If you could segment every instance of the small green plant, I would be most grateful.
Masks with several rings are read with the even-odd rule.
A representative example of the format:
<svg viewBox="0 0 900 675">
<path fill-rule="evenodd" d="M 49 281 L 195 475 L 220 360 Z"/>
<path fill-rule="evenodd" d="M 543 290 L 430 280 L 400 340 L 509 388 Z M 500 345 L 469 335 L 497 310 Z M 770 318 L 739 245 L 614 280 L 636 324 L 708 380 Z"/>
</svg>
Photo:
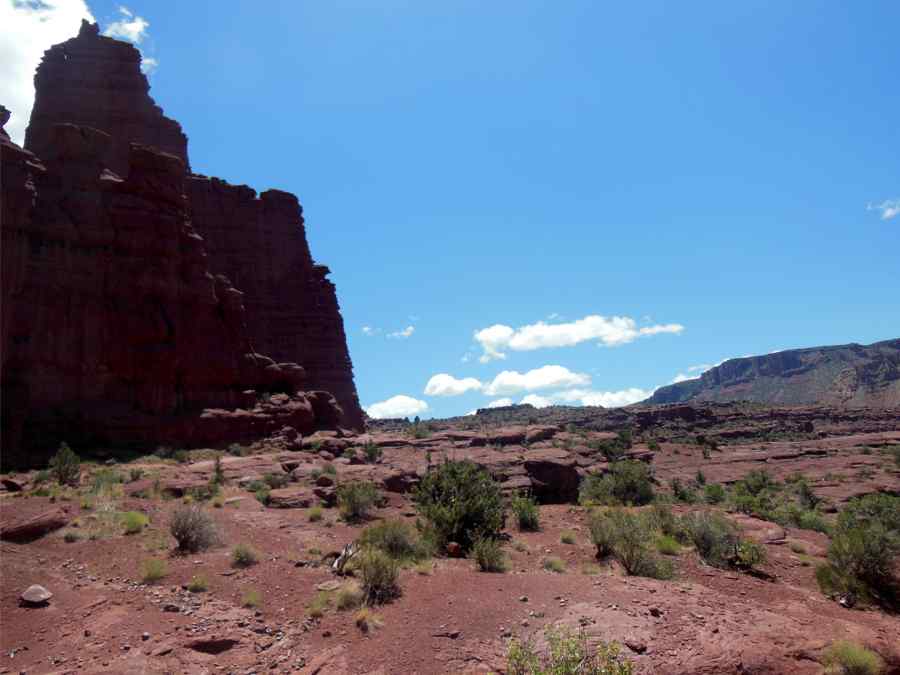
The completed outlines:
<svg viewBox="0 0 900 675">
<path fill-rule="evenodd" d="M 149 524 L 149 518 L 143 513 L 135 511 L 128 511 L 121 515 L 125 535 L 132 535 L 142 532 L 145 527 Z"/>
<path fill-rule="evenodd" d="M 324 474 L 332 476 L 337 476 L 337 469 L 335 465 L 331 463 L 327 463 L 323 466 L 322 470 Z"/>
<path fill-rule="evenodd" d="M 642 462 L 633 460 L 625 460 L 612 463 L 607 474 L 591 474 L 583 481 L 579 493 L 580 502 L 585 505 L 643 505 L 653 501 L 654 493 L 649 467 Z"/>
<path fill-rule="evenodd" d="M 207 578 L 202 575 L 194 575 L 188 583 L 187 587 L 190 592 L 194 593 L 207 592 L 209 585 Z"/>
<path fill-rule="evenodd" d="M 357 611 L 354 617 L 354 623 L 361 632 L 368 633 L 375 629 L 380 628 L 383 624 L 383 620 L 380 615 L 365 607 Z"/>
<path fill-rule="evenodd" d="M 658 552 L 664 555 L 677 556 L 680 551 L 680 546 L 677 540 L 673 537 L 661 533 L 656 540 L 656 547 Z"/>
<path fill-rule="evenodd" d="M 859 644 L 845 640 L 837 640 L 825 651 L 822 662 L 826 667 L 826 672 L 830 675 L 878 675 L 883 672 L 884 664 L 881 658 L 874 652 Z"/>
<path fill-rule="evenodd" d="M 271 489 L 279 489 L 285 487 L 290 481 L 290 476 L 284 473 L 280 474 L 270 473 L 266 473 L 263 477 L 263 482 Z"/>
<path fill-rule="evenodd" d="M 379 491 L 374 483 L 366 481 L 354 481 L 339 486 L 337 490 L 337 502 L 342 517 L 348 522 L 358 522 L 367 518 L 371 510 L 377 503 L 381 496 Z"/>
<path fill-rule="evenodd" d="M 53 475 L 49 469 L 44 469 L 36 472 L 32 482 L 36 486 L 40 485 L 47 482 L 53 478 Z"/>
<path fill-rule="evenodd" d="M 511 499 L 510 507 L 516 519 L 517 524 L 519 531 L 536 531 L 540 529 L 539 520 L 539 509 L 534 499 L 526 495 L 518 494 Z"/>
<path fill-rule="evenodd" d="M 572 545 L 576 544 L 577 540 L 577 535 L 574 531 L 566 530 L 561 533 L 560 538 L 560 543 L 568 545 Z"/>
<path fill-rule="evenodd" d="M 383 454 L 383 449 L 378 445 L 371 441 L 368 441 L 364 444 L 363 449 L 367 462 L 371 463 L 375 463 L 379 461 Z"/>
<path fill-rule="evenodd" d="M 568 629 L 559 630 L 550 628 L 544 633 L 549 651 L 543 655 L 538 653 L 532 641 L 522 642 L 516 639 L 511 640 L 508 646 L 506 672 L 510 675 L 633 675 L 634 671 L 633 664 L 621 655 L 618 644 L 601 642 L 592 650 L 586 635 L 582 632 L 576 635 Z"/>
<path fill-rule="evenodd" d="M 172 457 L 177 463 L 181 464 L 188 463 L 190 459 L 189 453 L 185 449 L 181 449 L 173 452 Z"/>
<path fill-rule="evenodd" d="M 57 452 L 51 459 L 49 463 L 49 469 L 52 475 L 60 485 L 77 485 L 79 481 L 81 472 L 79 457 L 65 442 L 61 443 Z"/>
<path fill-rule="evenodd" d="M 566 565 L 564 561 L 557 557 L 547 557 L 541 562 L 544 570 L 560 574 L 566 572 Z"/>
<path fill-rule="evenodd" d="M 356 563 L 356 570 L 359 575 L 366 603 L 370 605 L 386 602 L 400 594 L 400 589 L 398 584 L 399 570 L 397 562 L 386 553 L 378 549 L 370 548 L 359 554 Z"/>
<path fill-rule="evenodd" d="M 673 497 L 677 501 L 689 504 L 697 503 L 697 496 L 695 490 L 691 487 L 683 482 L 678 478 L 673 478 L 670 482 Z"/>
<path fill-rule="evenodd" d="M 322 520 L 324 512 L 321 506 L 317 505 L 309 509 L 307 513 L 308 521 L 312 523 L 318 522 Z"/>
<path fill-rule="evenodd" d="M 187 505 L 176 508 L 170 521 L 170 532 L 177 542 L 179 550 L 186 552 L 196 552 L 208 549 L 219 542 L 220 538 L 219 531 L 211 516 L 200 507 L 195 505 Z"/>
<path fill-rule="evenodd" d="M 725 501 L 726 496 L 726 492 L 723 486 L 717 483 L 709 483 L 704 486 L 704 499 L 709 504 L 719 504 Z"/>
<path fill-rule="evenodd" d="M 252 588 L 246 590 L 243 594 L 241 600 L 241 605 L 246 608 L 255 608 L 259 607 L 262 601 L 261 593 L 257 590 Z"/>
<path fill-rule="evenodd" d="M 232 565 L 235 567 L 244 568 L 256 565 L 259 559 L 258 553 L 253 548 L 248 545 L 242 543 L 235 546 L 232 551 Z"/>
<path fill-rule="evenodd" d="M 501 545 L 496 539 L 484 538 L 476 540 L 472 547 L 472 557 L 474 558 L 478 568 L 481 572 L 501 573 L 506 570 L 506 560 Z"/>
<path fill-rule="evenodd" d="M 81 539 L 81 534 L 74 530 L 67 530 L 63 536 L 65 543 L 75 543 Z"/>
<path fill-rule="evenodd" d="M 655 439 L 651 439 L 647 445 L 649 450 L 653 452 L 659 452 L 661 449 L 660 445 Z"/>
<path fill-rule="evenodd" d="M 415 527 L 401 520 L 392 519 L 379 522 L 368 527 L 363 531 L 358 540 L 361 546 L 375 548 L 381 550 L 400 563 L 414 562 L 430 558 L 434 552 L 434 547 L 431 541 L 420 533 Z"/>
<path fill-rule="evenodd" d="M 335 605 L 338 610 L 343 611 L 355 609 L 359 608 L 363 603 L 365 598 L 362 590 L 357 584 L 347 584 L 339 588 L 335 596 Z"/>
<path fill-rule="evenodd" d="M 136 467 L 132 467 L 129 472 L 129 476 L 130 482 L 135 482 L 139 481 L 142 477 L 144 472 L 142 468 Z"/>
<path fill-rule="evenodd" d="M 478 538 L 496 538 L 505 526 L 506 506 L 501 490 L 487 471 L 469 460 L 459 461 L 447 461 L 431 468 L 418 484 L 414 497 L 417 509 L 432 527 L 439 545 L 456 542 L 467 552 Z"/>
<path fill-rule="evenodd" d="M 325 591 L 319 591 L 312 599 L 307 607 L 307 614 L 310 618 L 319 619 L 325 615 L 331 607 L 333 602 L 332 593 Z"/>
<path fill-rule="evenodd" d="M 155 559 L 147 559 L 142 563 L 141 572 L 143 582 L 147 584 L 151 584 L 156 582 L 168 575 L 168 568 L 165 560 Z"/>
<path fill-rule="evenodd" d="M 221 454 L 216 454 L 214 461 L 213 472 L 210 480 L 210 484 L 219 486 L 224 485 L 226 481 L 224 470 L 222 466 L 222 459 Z"/>
</svg>

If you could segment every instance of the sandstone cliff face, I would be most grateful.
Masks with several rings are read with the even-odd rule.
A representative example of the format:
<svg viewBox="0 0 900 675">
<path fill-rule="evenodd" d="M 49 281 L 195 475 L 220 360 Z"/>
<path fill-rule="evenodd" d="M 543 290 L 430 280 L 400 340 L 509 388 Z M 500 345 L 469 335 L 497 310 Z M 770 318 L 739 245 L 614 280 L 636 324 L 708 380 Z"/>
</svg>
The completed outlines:
<svg viewBox="0 0 900 675">
<path fill-rule="evenodd" d="M 4 464 L 42 461 L 63 439 L 74 444 L 216 444 L 248 440 L 291 426 L 299 431 L 363 425 L 334 287 L 326 278 L 327 268 L 312 263 L 298 201 L 290 194 L 270 190 L 257 199 L 254 191 L 187 173 L 186 140 L 177 123 L 167 119 L 148 95 L 137 52 L 129 45 L 98 35 L 95 26 L 84 25 L 78 37 L 49 49 L 36 77 L 37 99 L 24 150 L 0 133 L 2 172 L 2 413 Z"/>
<path fill-rule="evenodd" d="M 704 373 L 700 378 L 660 388 L 645 403 L 651 404 L 704 401 L 723 402 L 741 400 L 784 405 L 804 405 L 817 403 L 855 407 L 891 407 L 900 405 L 900 339 L 876 343 L 866 346 L 857 344 L 792 350 L 761 356 L 728 360 Z"/>
</svg>

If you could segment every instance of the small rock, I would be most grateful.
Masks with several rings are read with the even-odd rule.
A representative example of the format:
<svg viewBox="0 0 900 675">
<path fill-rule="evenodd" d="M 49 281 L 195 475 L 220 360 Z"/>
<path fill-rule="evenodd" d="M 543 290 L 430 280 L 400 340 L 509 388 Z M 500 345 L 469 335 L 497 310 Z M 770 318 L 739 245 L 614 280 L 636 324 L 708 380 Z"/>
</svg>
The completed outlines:
<svg viewBox="0 0 900 675">
<path fill-rule="evenodd" d="M 144 641 L 146 641 L 150 639 L 150 635 L 149 632 L 143 632 L 141 638 Z"/>
<path fill-rule="evenodd" d="M 528 602 L 528 596 L 524 595 L 522 595 L 519 599 L 521 602 L 526 603 Z"/>
<path fill-rule="evenodd" d="M 638 654 L 644 654 L 647 650 L 647 646 L 644 642 L 632 639 L 627 639 L 623 642 L 630 650 Z"/>
<path fill-rule="evenodd" d="M 22 605 L 36 607 L 45 606 L 54 594 L 42 586 L 34 584 L 30 586 L 21 594 L 20 599 Z"/>
<path fill-rule="evenodd" d="M 449 542 L 446 546 L 446 550 L 448 555 L 455 558 L 462 556 L 462 548 L 460 544 L 456 542 Z"/>
</svg>

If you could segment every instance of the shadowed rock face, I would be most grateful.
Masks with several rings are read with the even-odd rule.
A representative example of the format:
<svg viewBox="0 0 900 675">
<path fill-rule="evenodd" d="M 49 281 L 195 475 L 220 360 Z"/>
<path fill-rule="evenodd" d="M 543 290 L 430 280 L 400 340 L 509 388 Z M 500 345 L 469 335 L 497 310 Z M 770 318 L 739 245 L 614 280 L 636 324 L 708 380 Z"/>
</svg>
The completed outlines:
<svg viewBox="0 0 900 675">
<path fill-rule="evenodd" d="M 788 350 L 767 355 L 729 360 L 707 371 L 699 378 L 659 388 L 644 404 L 711 401 L 724 402 L 741 400 L 780 405 L 805 405 L 818 403 L 854 407 L 890 407 L 900 405 L 900 338 L 865 346 L 856 344 L 838 346 Z"/>
<path fill-rule="evenodd" d="M 186 140 L 177 123 L 165 117 L 149 96 L 136 49 L 97 34 L 96 27 L 85 23 L 78 37 L 48 50 L 36 76 L 37 99 L 23 150 L 0 132 L 2 171 L 2 412 L 4 464 L 42 462 L 63 439 L 74 444 L 172 443 L 198 445 L 248 441 L 288 426 L 306 434 L 318 428 L 363 426 L 334 286 L 326 278 L 327 268 L 313 264 L 306 240 L 299 203 L 293 195 L 272 190 L 257 198 L 255 191 L 187 173 Z"/>
</svg>

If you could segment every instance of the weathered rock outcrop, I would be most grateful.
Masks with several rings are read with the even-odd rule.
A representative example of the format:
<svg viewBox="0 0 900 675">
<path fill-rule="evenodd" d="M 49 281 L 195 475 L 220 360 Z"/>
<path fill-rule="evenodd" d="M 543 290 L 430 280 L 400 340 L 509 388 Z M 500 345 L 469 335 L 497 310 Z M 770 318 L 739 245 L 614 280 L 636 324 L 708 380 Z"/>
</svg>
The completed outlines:
<svg viewBox="0 0 900 675">
<path fill-rule="evenodd" d="M 36 76 L 37 98 L 24 150 L 0 133 L 2 169 L 2 413 L 4 464 L 42 461 L 63 439 L 74 444 L 217 444 L 250 441 L 288 426 L 304 434 L 320 428 L 361 427 L 362 421 L 334 287 L 326 278 L 327 269 L 312 262 L 296 197 L 272 190 L 257 198 L 252 190 L 188 174 L 186 140 L 177 123 L 166 118 L 148 95 L 138 53 L 132 46 L 98 35 L 95 26 L 84 24 L 78 37 L 48 50 Z M 236 277 L 247 285 L 248 295 L 231 283 Z M 238 196 L 235 204 L 211 194 Z"/>
<path fill-rule="evenodd" d="M 856 344 L 789 350 L 761 356 L 731 359 L 707 371 L 699 378 L 659 388 L 644 404 L 712 401 L 721 402 L 742 400 L 779 405 L 831 404 L 852 407 L 892 407 L 900 405 L 900 338 L 867 345 Z"/>
</svg>

